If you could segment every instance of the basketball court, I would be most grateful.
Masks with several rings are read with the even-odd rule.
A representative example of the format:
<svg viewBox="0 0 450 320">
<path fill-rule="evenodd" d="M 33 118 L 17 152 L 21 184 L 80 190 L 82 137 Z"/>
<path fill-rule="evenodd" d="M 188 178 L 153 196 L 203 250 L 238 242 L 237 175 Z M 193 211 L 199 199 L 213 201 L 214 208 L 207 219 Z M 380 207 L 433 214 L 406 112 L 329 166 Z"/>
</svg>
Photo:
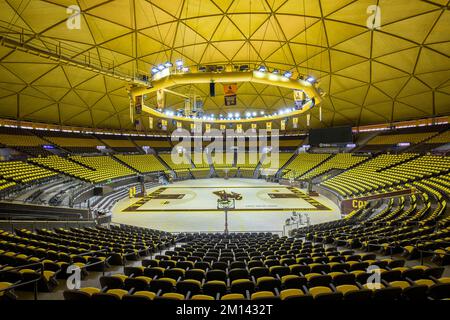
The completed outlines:
<svg viewBox="0 0 450 320">
<path fill-rule="evenodd" d="M 234 200 L 235 209 L 229 210 L 229 231 L 281 231 L 287 218 L 291 216 L 293 212 L 308 213 L 312 224 L 340 219 L 338 207 L 328 199 L 322 196 L 314 197 L 309 197 L 304 190 L 259 180 L 247 179 L 201 179 L 173 183 L 165 186 L 159 186 L 149 189 L 145 197 L 121 200 L 113 207 L 113 222 L 131 224 L 139 226 L 150 226 L 172 232 L 189 231 L 223 231 L 224 225 L 224 210 L 217 208 L 218 195 L 216 194 L 224 191 L 229 194 L 235 193 L 240 200 Z"/>
</svg>

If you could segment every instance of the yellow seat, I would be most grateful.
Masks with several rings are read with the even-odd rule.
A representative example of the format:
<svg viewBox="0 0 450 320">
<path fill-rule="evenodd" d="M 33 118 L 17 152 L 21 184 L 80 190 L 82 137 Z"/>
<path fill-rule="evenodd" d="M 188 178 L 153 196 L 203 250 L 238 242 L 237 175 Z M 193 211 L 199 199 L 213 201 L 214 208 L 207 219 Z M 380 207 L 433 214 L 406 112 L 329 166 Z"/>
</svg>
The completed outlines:
<svg viewBox="0 0 450 320">
<path fill-rule="evenodd" d="M 7 288 L 13 285 L 11 284 L 13 283 L 5 282 L 0 282 L 0 290 L 6 289 Z M 3 296 L 6 291 L 0 291 L 0 297 Z"/>
<path fill-rule="evenodd" d="M 430 287 L 435 284 L 435 282 L 429 279 L 420 279 L 415 281 L 415 283 L 418 285 L 424 285 Z"/>
<path fill-rule="evenodd" d="M 124 295 L 128 294 L 128 291 L 121 289 L 111 289 L 106 292 L 106 293 L 114 295 L 121 299 Z"/>
<path fill-rule="evenodd" d="M 350 292 L 359 291 L 359 288 L 355 285 L 339 285 L 341 286 L 337 286 L 336 289 L 339 293 L 340 292 L 345 295 L 346 293 Z"/>
<path fill-rule="evenodd" d="M 313 277 L 317 276 L 321 276 L 323 274 L 315 273 L 309 273 L 305 275 L 305 277 L 308 281 Z"/>
<path fill-rule="evenodd" d="M 450 283 L 450 277 L 444 277 L 437 279 L 440 281 L 438 282 L 445 283 Z"/>
<path fill-rule="evenodd" d="M 299 289 L 285 289 L 280 292 L 280 296 L 281 300 L 285 300 L 286 298 L 302 296 L 304 295 L 303 291 Z"/>
<path fill-rule="evenodd" d="M 89 294 L 91 296 L 92 294 L 101 292 L 101 290 L 97 288 L 93 287 L 87 287 L 83 288 L 80 288 L 79 291 Z"/>
<path fill-rule="evenodd" d="M 123 274 L 115 274 L 113 275 L 112 276 L 112 277 L 117 278 L 122 280 L 122 282 L 123 282 L 129 277 Z"/>
<path fill-rule="evenodd" d="M 410 286 L 410 284 L 406 281 L 395 281 L 388 283 L 393 287 L 397 287 L 403 289 L 404 289 Z"/>
<path fill-rule="evenodd" d="M 221 300 L 245 300 L 245 298 L 243 294 L 231 293 L 233 294 L 227 294 L 221 297 Z"/>
<path fill-rule="evenodd" d="M 273 292 L 267 291 L 258 291 L 260 292 L 256 292 L 251 295 L 251 300 L 262 298 L 273 297 L 275 296 Z"/>
<path fill-rule="evenodd" d="M 176 300 L 183 300 L 185 299 L 184 295 L 183 295 L 179 293 L 175 293 L 171 292 L 172 293 L 166 293 L 162 295 L 162 297 Z"/>
<path fill-rule="evenodd" d="M 372 290 L 376 290 L 386 287 L 383 284 L 379 283 L 365 283 L 367 284 L 363 284 L 362 287 L 366 289 Z"/>
<path fill-rule="evenodd" d="M 137 279 L 145 281 L 148 285 L 150 283 L 152 279 L 150 277 L 142 276 L 138 276 L 134 278 Z"/>
<path fill-rule="evenodd" d="M 156 294 L 152 292 L 148 291 L 137 291 L 132 295 L 145 297 L 151 300 L 153 300 L 155 298 Z"/>
<path fill-rule="evenodd" d="M 215 300 L 214 297 L 207 295 L 197 294 L 199 295 L 195 295 L 191 297 L 191 300 Z"/>
<path fill-rule="evenodd" d="M 321 286 L 317 286 L 317 287 L 310 288 L 309 291 L 312 296 L 315 297 L 320 294 L 328 293 L 332 293 L 332 290 L 328 287 Z"/>
</svg>

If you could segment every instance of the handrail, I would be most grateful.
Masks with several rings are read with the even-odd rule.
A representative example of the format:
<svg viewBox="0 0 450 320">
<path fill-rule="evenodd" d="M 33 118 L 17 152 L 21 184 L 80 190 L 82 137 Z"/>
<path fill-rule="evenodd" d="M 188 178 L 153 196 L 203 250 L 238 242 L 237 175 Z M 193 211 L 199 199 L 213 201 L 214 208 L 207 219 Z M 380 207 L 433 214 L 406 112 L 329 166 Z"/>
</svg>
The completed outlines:
<svg viewBox="0 0 450 320">
<path fill-rule="evenodd" d="M 97 253 L 101 253 L 109 251 L 106 249 L 102 249 L 100 250 L 92 251 L 79 254 L 75 255 L 76 256 L 81 256 L 79 257 L 92 254 Z"/>
<path fill-rule="evenodd" d="M 33 283 L 35 283 L 34 288 L 34 299 L 37 300 L 38 294 L 38 281 L 40 281 L 44 275 L 44 267 L 42 263 L 43 262 L 37 262 L 31 264 L 19 266 L 5 270 L 0 270 L 0 273 L 4 273 L 14 271 L 18 269 L 25 269 L 23 268 L 39 265 L 40 267 L 39 269 L 34 271 L 40 271 L 41 275 L 40 277 L 29 281 L 25 282 L 16 283 L 15 285 L 0 290 L 0 292 L 7 291 L 14 289 L 14 288 L 24 286 Z"/>
</svg>

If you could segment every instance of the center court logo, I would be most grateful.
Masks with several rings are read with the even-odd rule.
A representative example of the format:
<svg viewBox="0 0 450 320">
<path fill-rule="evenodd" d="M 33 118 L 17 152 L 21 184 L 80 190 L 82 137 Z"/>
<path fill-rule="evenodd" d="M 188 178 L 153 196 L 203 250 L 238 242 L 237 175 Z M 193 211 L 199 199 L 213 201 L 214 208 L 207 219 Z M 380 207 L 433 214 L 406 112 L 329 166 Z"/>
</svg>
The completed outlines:
<svg viewBox="0 0 450 320">
<path fill-rule="evenodd" d="M 272 131 L 249 129 L 244 132 L 231 129 L 223 130 L 212 129 L 207 132 L 195 132 L 192 134 L 184 129 L 180 128 L 172 132 L 171 137 L 174 146 L 171 152 L 171 159 L 174 164 L 209 163 L 220 166 L 220 165 L 242 167 L 248 166 L 255 167 L 260 163 L 266 168 L 279 168 L 279 134 L 278 130 L 270 130 Z"/>
</svg>

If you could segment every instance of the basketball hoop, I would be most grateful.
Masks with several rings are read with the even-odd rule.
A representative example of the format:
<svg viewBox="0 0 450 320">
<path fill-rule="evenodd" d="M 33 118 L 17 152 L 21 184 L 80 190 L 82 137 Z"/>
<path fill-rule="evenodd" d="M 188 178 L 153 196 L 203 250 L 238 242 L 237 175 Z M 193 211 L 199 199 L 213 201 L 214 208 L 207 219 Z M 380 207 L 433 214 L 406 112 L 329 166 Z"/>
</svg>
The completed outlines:
<svg viewBox="0 0 450 320">
<path fill-rule="evenodd" d="M 235 209 L 235 199 L 226 199 L 228 200 L 222 199 L 218 199 L 217 202 L 217 208 L 223 210 L 224 210 L 225 216 L 225 222 L 224 229 L 224 233 L 227 234 L 229 233 L 228 228 L 228 210 L 232 209 L 231 210 Z"/>
</svg>

